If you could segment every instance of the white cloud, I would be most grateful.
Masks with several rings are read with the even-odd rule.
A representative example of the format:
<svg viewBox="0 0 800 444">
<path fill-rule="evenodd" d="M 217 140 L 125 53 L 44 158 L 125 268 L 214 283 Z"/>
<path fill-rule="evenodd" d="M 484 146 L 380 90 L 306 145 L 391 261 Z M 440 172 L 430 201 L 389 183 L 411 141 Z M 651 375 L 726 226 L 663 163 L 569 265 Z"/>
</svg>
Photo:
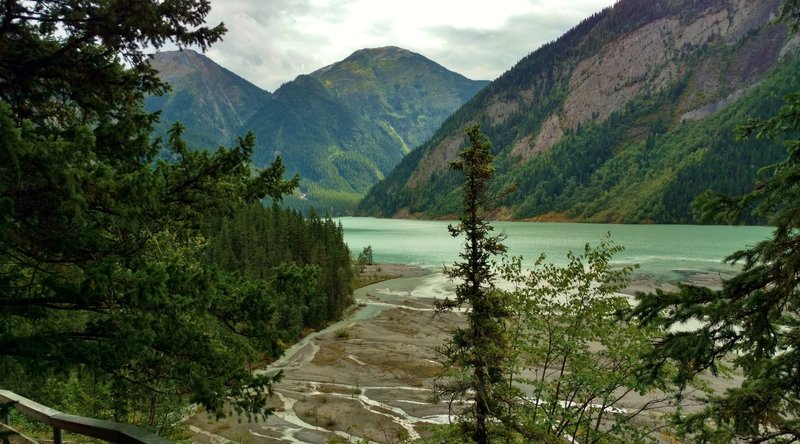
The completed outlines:
<svg viewBox="0 0 800 444">
<path fill-rule="evenodd" d="M 612 4 L 615 0 L 511 0 L 406 0 L 396 3 L 371 0 L 212 0 L 212 10 L 207 20 L 210 25 L 223 21 L 229 30 L 223 41 L 213 46 L 207 54 L 218 63 L 261 87 L 271 91 L 296 77 L 343 59 L 358 49 L 393 45 L 414 51 L 472 79 L 494 79 L 512 66 L 520 59 L 543 44 L 556 38 L 588 16 Z"/>
</svg>

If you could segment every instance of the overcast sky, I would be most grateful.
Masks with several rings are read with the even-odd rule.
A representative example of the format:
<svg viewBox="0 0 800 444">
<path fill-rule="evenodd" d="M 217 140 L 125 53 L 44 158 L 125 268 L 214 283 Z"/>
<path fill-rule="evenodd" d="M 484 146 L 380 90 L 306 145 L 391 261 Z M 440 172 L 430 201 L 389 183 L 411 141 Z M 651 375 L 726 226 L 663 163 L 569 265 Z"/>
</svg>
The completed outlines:
<svg viewBox="0 0 800 444">
<path fill-rule="evenodd" d="M 555 39 L 593 13 L 613 4 L 617 0 L 404 0 L 393 2 L 382 0 L 211 0 L 212 9 L 207 21 L 211 26 L 223 21 L 229 30 L 223 41 L 212 47 L 206 54 L 216 62 L 263 88 L 272 91 L 301 74 L 305 74 L 343 59 L 358 49 L 386 46 L 397 46 L 419 53 L 448 68 L 473 79 L 493 80 L 544 43 Z"/>
</svg>

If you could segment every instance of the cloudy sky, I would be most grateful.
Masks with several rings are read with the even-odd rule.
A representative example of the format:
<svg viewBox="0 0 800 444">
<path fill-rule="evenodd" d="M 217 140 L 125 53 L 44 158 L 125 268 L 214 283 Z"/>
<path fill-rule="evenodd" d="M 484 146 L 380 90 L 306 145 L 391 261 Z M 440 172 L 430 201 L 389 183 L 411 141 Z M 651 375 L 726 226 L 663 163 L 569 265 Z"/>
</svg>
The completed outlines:
<svg viewBox="0 0 800 444">
<path fill-rule="evenodd" d="M 517 61 L 543 44 L 556 38 L 591 14 L 613 4 L 615 0 L 404 0 L 396 2 L 378 0 L 211 0 L 212 10 L 207 19 L 209 24 L 224 22 L 229 30 L 223 41 L 210 49 L 207 54 L 218 63 L 263 88 L 272 91 L 301 74 L 305 74 L 343 59 L 358 49 L 393 45 L 412 50 L 470 78 L 492 80 L 514 65 Z"/>
</svg>

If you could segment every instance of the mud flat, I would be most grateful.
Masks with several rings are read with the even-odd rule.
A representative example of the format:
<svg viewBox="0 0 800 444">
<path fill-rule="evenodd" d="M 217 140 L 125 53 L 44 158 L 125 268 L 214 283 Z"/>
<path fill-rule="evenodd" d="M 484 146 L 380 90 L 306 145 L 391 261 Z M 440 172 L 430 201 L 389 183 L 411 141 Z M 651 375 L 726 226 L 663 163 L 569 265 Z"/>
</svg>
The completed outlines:
<svg viewBox="0 0 800 444">
<path fill-rule="evenodd" d="M 268 372 L 283 371 L 283 380 L 274 387 L 276 396 L 273 402 L 277 411 L 264 422 L 249 422 L 244 418 L 230 418 L 217 422 L 201 412 L 188 419 L 194 442 L 221 443 L 238 442 L 291 443 L 325 443 L 334 435 L 353 441 L 364 437 L 375 442 L 395 442 L 399 436 L 419 437 L 426 424 L 447 422 L 448 405 L 433 402 L 430 388 L 441 369 L 440 357 L 434 349 L 448 337 L 450 330 L 462 320 L 459 312 L 435 316 L 433 302 L 434 297 L 444 297 L 448 283 L 442 283 L 442 275 L 417 267 L 382 264 L 380 273 L 403 277 L 373 284 L 355 291 L 358 309 L 345 319 L 308 336 L 286 351 L 283 357 L 262 371 Z"/>
<path fill-rule="evenodd" d="M 274 387 L 276 395 L 272 401 L 277 411 L 263 422 L 248 422 L 246 418 L 233 418 L 217 421 L 200 412 L 188 419 L 194 442 L 217 443 L 241 442 L 286 443 L 325 443 L 335 436 L 353 442 L 362 438 L 381 443 L 399 442 L 399 436 L 418 437 L 425 434 L 426 425 L 448 422 L 448 405 L 433 401 L 431 388 L 441 369 L 441 356 L 433 349 L 449 338 L 449 332 L 465 319 L 457 312 L 434 315 L 433 300 L 452 295 L 453 285 L 436 270 L 426 270 L 418 267 L 382 265 L 381 272 L 402 277 L 372 284 L 356 291 L 357 308 L 345 319 L 302 339 L 262 372 L 283 371 L 283 380 Z M 632 283 L 625 293 L 653 290 L 658 283 L 643 279 Z M 713 276 L 693 276 L 690 281 L 718 287 L 719 279 Z"/>
</svg>

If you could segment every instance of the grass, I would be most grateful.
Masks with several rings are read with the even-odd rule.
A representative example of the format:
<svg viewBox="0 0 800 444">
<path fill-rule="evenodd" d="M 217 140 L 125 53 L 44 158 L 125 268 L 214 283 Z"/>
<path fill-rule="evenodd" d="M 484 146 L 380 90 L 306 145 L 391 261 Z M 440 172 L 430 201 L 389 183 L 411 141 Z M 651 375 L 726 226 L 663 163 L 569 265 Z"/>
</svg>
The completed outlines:
<svg viewBox="0 0 800 444">
<path fill-rule="evenodd" d="M 402 277 L 402 275 L 377 272 L 374 273 L 370 272 L 361 272 L 363 273 L 358 273 L 354 279 L 354 288 L 360 288 L 376 283 L 388 280 L 395 279 Z"/>
</svg>

